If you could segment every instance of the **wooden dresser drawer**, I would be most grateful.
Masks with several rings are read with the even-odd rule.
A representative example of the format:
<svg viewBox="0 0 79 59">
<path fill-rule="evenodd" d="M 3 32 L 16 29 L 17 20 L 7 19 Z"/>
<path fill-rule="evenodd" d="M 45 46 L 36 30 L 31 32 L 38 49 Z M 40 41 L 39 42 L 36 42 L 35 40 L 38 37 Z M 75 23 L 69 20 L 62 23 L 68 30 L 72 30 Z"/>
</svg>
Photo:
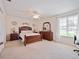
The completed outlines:
<svg viewBox="0 0 79 59">
<path fill-rule="evenodd" d="M 47 40 L 51 40 L 49 41 L 53 40 L 53 32 L 47 31 L 41 31 L 40 34 L 42 34 L 42 38 Z"/>
</svg>

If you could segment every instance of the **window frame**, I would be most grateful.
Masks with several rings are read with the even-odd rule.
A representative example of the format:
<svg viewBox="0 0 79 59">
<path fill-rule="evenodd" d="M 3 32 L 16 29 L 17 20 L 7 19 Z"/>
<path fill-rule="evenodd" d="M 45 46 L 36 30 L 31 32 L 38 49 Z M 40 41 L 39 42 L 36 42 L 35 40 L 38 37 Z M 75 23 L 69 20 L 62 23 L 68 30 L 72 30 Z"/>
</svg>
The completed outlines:
<svg viewBox="0 0 79 59">
<path fill-rule="evenodd" d="M 68 25 L 69 23 L 69 17 L 73 17 L 73 21 L 74 19 L 74 17 L 77 16 L 78 18 L 78 14 L 73 14 L 75 15 L 64 16 L 59 18 L 59 29 L 60 32 L 59 33 L 60 36 L 73 37 L 73 36 L 69 36 L 69 30 L 70 26 Z M 61 22 L 62 24 L 61 20 L 62 20 L 64 19 L 62 18 L 67 18 L 63 20 L 67 20 L 66 21 L 66 29 L 63 29 L 66 31 L 66 35 L 62 34 L 64 35 L 61 34 L 62 29 L 60 29 L 61 28 L 63 27 L 60 25 Z M 76 19 L 77 23 L 75 26 L 72 27 L 74 28 L 70 30 L 72 31 L 74 30 L 74 32 L 75 32 L 74 34 L 75 36 L 76 32 L 78 23 L 78 19 Z M 75 28 L 76 28 L 75 31 L 74 29 Z M 63 28 L 64 26 L 65 27 L 64 25 Z M 73 32 L 72 32 L 72 33 L 73 33 Z"/>
</svg>

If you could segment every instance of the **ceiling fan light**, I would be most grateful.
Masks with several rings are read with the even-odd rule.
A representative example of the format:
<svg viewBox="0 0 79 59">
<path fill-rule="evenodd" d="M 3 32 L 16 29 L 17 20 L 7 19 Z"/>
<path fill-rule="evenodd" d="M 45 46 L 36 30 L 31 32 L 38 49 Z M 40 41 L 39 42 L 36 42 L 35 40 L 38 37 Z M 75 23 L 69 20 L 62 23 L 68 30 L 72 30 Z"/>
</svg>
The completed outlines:
<svg viewBox="0 0 79 59">
<path fill-rule="evenodd" d="M 6 0 L 10 2 L 12 0 Z"/>
<path fill-rule="evenodd" d="M 33 18 L 37 19 L 38 17 L 39 19 L 39 15 L 34 15 Z"/>
</svg>

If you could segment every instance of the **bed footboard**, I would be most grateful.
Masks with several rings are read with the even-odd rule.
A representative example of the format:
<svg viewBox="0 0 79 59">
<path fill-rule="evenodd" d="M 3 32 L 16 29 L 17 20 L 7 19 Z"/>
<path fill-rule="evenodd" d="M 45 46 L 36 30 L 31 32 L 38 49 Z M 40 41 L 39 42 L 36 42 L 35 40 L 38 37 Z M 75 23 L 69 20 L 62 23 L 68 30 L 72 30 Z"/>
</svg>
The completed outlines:
<svg viewBox="0 0 79 59">
<path fill-rule="evenodd" d="M 24 45 L 26 46 L 26 44 L 27 44 L 35 42 L 43 40 L 41 39 L 41 35 L 29 36 L 27 36 L 25 35 Z"/>
</svg>

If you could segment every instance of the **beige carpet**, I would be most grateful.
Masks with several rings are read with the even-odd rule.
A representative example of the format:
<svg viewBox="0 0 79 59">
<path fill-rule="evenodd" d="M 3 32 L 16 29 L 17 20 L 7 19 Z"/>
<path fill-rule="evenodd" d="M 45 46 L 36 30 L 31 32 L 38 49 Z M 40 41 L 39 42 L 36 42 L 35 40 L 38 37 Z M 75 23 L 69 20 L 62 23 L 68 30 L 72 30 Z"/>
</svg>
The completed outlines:
<svg viewBox="0 0 79 59">
<path fill-rule="evenodd" d="M 20 40 L 16 40 L 14 41 L 7 41 L 6 46 L 6 48 L 15 47 L 19 47 L 24 46 L 22 42 Z"/>
<path fill-rule="evenodd" d="M 78 57 L 77 53 L 73 52 L 74 47 L 65 45 L 63 44 L 58 43 L 49 41 L 42 41 L 30 44 L 25 47 L 25 45 L 24 47 L 20 41 L 11 41 L 13 42 L 8 42 L 5 49 L 4 50 L 0 56 L 0 59 L 79 59 L 79 55 Z"/>
</svg>

